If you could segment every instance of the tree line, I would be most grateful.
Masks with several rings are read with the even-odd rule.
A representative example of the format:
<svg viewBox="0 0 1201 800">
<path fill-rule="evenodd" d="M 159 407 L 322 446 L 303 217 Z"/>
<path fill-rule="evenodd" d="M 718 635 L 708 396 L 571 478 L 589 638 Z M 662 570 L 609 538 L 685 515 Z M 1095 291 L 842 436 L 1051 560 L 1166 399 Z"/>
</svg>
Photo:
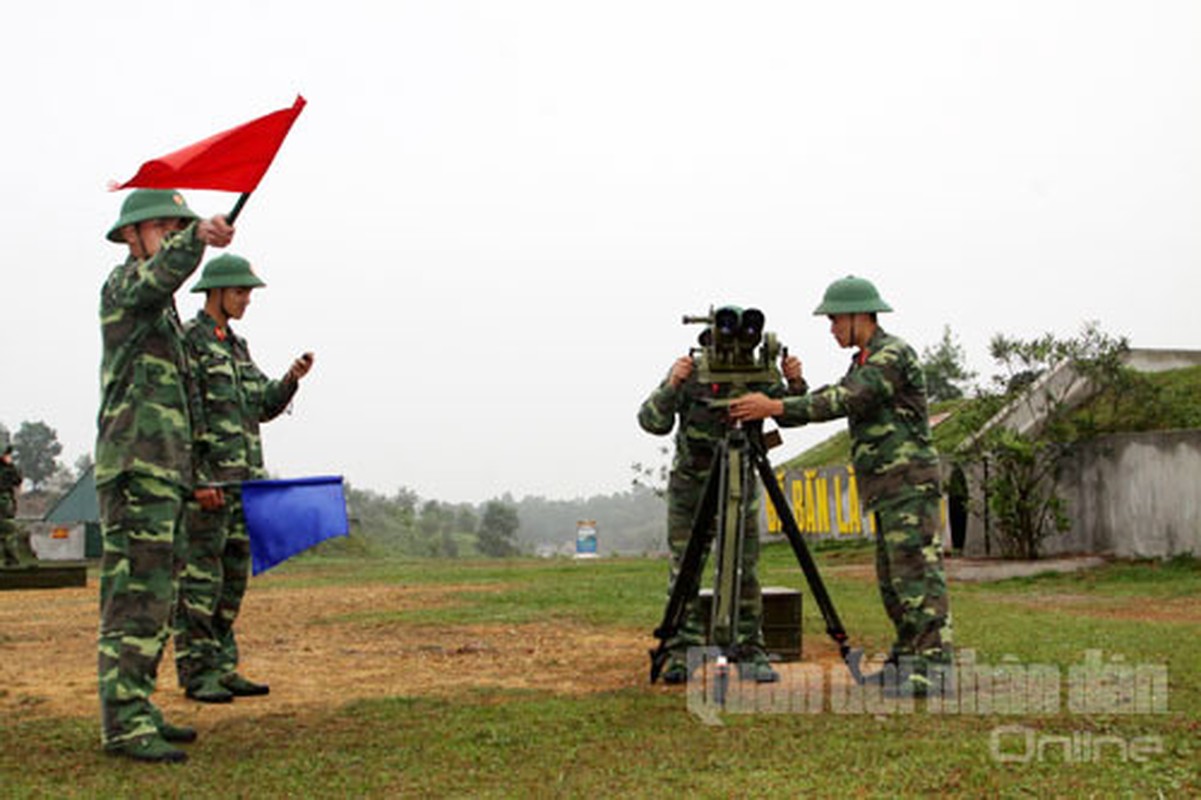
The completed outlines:
<svg viewBox="0 0 1201 800">
<path fill-rule="evenodd" d="M 533 495 L 516 500 L 509 494 L 478 504 L 424 500 L 411 490 L 403 487 L 391 495 L 350 486 L 346 489 L 352 534 L 350 542 L 329 541 L 328 551 L 359 547 L 375 553 L 422 557 L 501 557 L 517 555 L 569 555 L 574 553 L 577 524 L 583 520 L 595 521 L 598 529 L 598 551 L 601 555 L 657 553 L 664 548 L 663 527 L 666 512 L 663 500 L 650 490 L 635 486 L 628 491 L 571 500 L 553 500 Z"/>
<path fill-rule="evenodd" d="M 410 489 L 402 488 L 390 496 L 371 490 L 347 486 L 347 497 L 352 537 L 359 537 L 372 550 L 380 553 L 424 557 L 490 556 L 501 557 L 518 554 L 519 548 L 516 535 L 519 525 L 515 509 L 497 500 L 478 505 L 465 503 L 456 504 L 422 499 Z"/>
</svg>

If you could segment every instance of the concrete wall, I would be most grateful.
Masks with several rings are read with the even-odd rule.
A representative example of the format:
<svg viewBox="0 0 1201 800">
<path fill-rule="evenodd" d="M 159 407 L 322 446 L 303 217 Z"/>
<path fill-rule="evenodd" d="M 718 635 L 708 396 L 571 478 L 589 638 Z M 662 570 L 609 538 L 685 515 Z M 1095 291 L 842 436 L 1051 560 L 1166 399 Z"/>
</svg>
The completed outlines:
<svg viewBox="0 0 1201 800">
<path fill-rule="evenodd" d="M 85 523 L 78 523 L 70 525 L 38 521 L 25 524 L 25 529 L 28 533 L 31 549 L 40 561 L 70 561 L 83 560 L 85 556 Z"/>
<path fill-rule="evenodd" d="M 1141 372 L 1158 372 L 1170 370 L 1187 368 L 1201 365 L 1201 351 L 1191 350 L 1145 349 L 1132 348 L 1127 353 L 1123 361 L 1129 367 Z"/>
<path fill-rule="evenodd" d="M 1108 435 L 1082 447 L 1061 482 L 1061 495 L 1067 502 L 1072 528 L 1043 541 L 1043 555 L 1074 553 L 1105 553 L 1125 557 L 1166 557 L 1187 553 L 1201 556 L 1201 430 Z M 969 520 L 965 556 L 1000 555 L 1000 549 L 994 537 L 987 536 L 983 517 L 974 513 Z M 970 477 L 975 508 L 984 500 L 979 490 L 980 474 L 978 470 Z"/>
<path fill-rule="evenodd" d="M 1119 556 L 1164 557 L 1190 552 L 1201 557 L 1201 430 L 1109 435 L 1083 449 L 1067 482 L 1065 494 L 1073 511 L 1073 529 L 1064 536 L 1074 541 L 1088 542 L 1095 552 L 1111 552 Z"/>
</svg>

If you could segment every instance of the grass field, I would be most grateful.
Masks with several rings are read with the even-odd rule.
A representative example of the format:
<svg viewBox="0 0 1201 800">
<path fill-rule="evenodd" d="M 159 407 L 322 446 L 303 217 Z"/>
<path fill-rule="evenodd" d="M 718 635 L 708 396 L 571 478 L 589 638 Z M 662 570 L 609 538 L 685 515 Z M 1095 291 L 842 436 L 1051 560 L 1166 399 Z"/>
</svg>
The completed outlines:
<svg viewBox="0 0 1201 800">
<path fill-rule="evenodd" d="M 803 626 L 804 662 L 780 665 L 786 681 L 773 695 L 742 693 L 760 712 L 696 713 L 698 694 L 648 683 L 646 652 L 662 609 L 666 564 L 658 560 L 534 561 L 355 561 L 309 558 L 290 563 L 252 582 L 243 629 L 245 661 L 274 686 L 272 695 L 217 708 L 184 703 L 165 664 L 156 696 L 171 717 L 197 725 L 202 734 L 184 766 L 141 765 L 105 756 L 99 749 L 94 692 L 95 589 L 0 593 L 0 797 L 359 797 L 745 796 L 1180 797 L 1201 795 L 1201 568 L 1195 560 L 1114 564 L 1085 573 L 951 586 L 956 645 L 975 665 L 962 672 L 956 707 L 858 704 L 806 593 Z M 888 646 L 888 630 L 871 575 L 869 550 L 846 548 L 818 553 L 827 583 L 852 638 L 872 654 Z M 761 569 L 763 584 L 802 587 L 803 580 L 787 547 L 769 545 Z M 1094 692 L 1078 692 L 1090 664 Z M 816 689 L 796 678 L 822 677 Z"/>
</svg>

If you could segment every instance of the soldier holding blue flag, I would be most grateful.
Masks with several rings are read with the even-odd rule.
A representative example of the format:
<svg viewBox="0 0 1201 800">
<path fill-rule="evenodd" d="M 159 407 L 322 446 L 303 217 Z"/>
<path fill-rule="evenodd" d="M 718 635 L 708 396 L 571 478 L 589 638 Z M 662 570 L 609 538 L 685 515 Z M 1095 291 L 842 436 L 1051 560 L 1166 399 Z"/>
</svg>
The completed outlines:
<svg viewBox="0 0 1201 800">
<path fill-rule="evenodd" d="M 225 253 L 207 263 L 192 292 L 206 292 L 205 305 L 186 326 L 186 340 L 193 363 L 200 407 L 197 415 L 203 420 L 196 443 L 196 454 L 206 474 L 221 488 L 223 503 L 211 509 L 190 502 L 186 518 L 187 551 L 177 608 L 175 644 L 177 676 L 189 699 L 210 703 L 226 703 L 238 696 L 268 695 L 269 687 L 238 674 L 239 653 L 234 628 L 250 575 L 251 550 L 242 508 L 241 481 L 266 478 L 259 427 L 285 410 L 314 361 L 311 352 L 298 357 L 280 380 L 268 379 L 252 360 L 246 341 L 233 332 L 229 322 L 243 318 L 254 289 L 265 285 L 245 258 Z"/>
</svg>

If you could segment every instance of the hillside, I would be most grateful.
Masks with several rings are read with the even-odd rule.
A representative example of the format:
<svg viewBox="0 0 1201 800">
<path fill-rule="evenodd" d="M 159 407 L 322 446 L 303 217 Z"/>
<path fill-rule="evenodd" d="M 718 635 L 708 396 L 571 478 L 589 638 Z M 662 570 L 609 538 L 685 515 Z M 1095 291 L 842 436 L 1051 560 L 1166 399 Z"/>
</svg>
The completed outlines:
<svg viewBox="0 0 1201 800">
<path fill-rule="evenodd" d="M 1077 409 L 1076 418 L 1099 435 L 1111 433 L 1201 428 L 1201 366 L 1151 374 L 1137 373 L 1132 376 L 1134 384 L 1118 392 L 1098 395 Z M 965 399 L 934 404 L 931 408 L 932 431 L 935 447 L 941 453 L 950 453 L 971 433 L 966 413 L 977 400 Z M 780 465 L 779 469 L 800 469 L 845 464 L 850 461 L 850 439 L 845 429 Z"/>
</svg>

